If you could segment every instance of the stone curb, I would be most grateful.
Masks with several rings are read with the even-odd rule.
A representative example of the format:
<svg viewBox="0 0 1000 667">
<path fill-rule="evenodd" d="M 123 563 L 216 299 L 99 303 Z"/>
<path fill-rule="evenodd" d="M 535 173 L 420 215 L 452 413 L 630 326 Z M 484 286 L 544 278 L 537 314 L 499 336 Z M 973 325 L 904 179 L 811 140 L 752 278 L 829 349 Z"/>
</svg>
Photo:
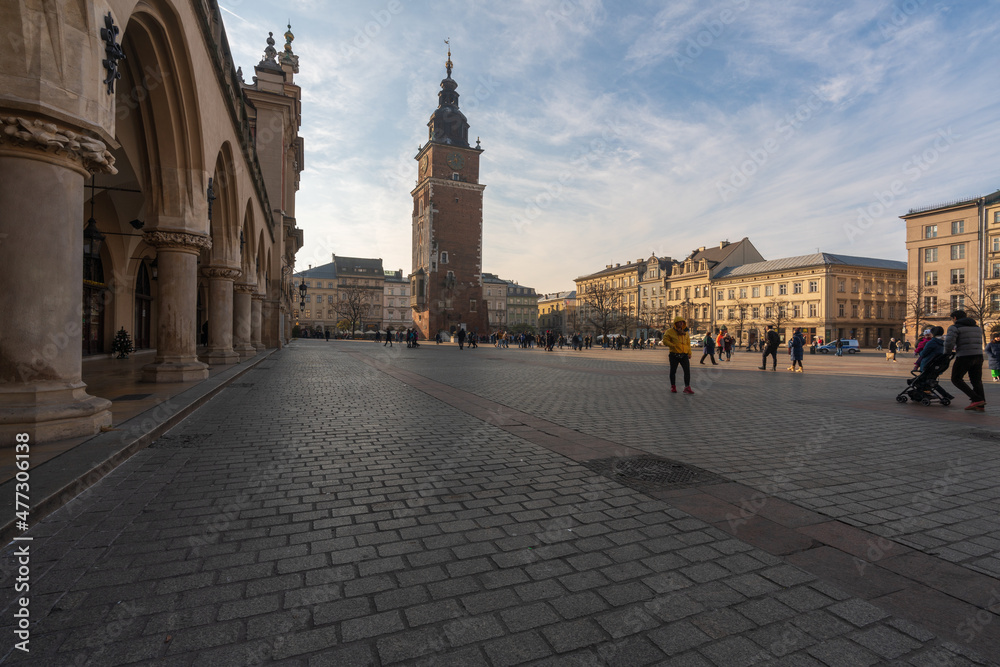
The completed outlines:
<svg viewBox="0 0 1000 667">
<path fill-rule="evenodd" d="M 136 453 L 149 445 L 167 431 L 207 402 L 228 385 L 269 358 L 279 350 L 269 349 L 248 360 L 216 375 L 123 422 L 110 431 L 103 432 L 50 460 L 30 470 L 30 506 L 29 525 L 33 525 L 66 504 Z M 19 531 L 15 528 L 16 519 L 14 509 L 16 477 L 0 484 L 0 506 L 8 520 L 0 528 L 0 544 L 8 545 Z"/>
</svg>

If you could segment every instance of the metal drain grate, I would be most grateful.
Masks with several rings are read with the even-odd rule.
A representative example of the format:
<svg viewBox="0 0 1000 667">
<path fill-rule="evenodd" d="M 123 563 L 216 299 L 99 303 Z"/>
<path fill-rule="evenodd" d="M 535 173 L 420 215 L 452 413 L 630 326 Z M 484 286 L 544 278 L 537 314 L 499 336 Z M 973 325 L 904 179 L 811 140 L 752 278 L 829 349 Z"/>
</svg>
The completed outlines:
<svg viewBox="0 0 1000 667">
<path fill-rule="evenodd" d="M 668 488 L 681 488 L 709 483 L 715 483 L 726 481 L 714 473 L 686 464 L 655 456 L 638 456 L 636 457 L 619 457 L 581 462 L 584 466 L 604 476 L 637 490 L 644 491 Z"/>
<path fill-rule="evenodd" d="M 112 402 L 129 401 L 135 401 L 142 400 L 148 398 L 153 395 L 150 393 L 145 393 L 143 394 L 131 394 L 123 395 L 112 399 L 111 398 Z"/>
<path fill-rule="evenodd" d="M 204 433 L 202 434 L 192 434 L 172 436 L 163 436 L 151 444 L 149 448 L 158 449 L 177 449 L 201 447 L 211 436 L 211 434 Z"/>
<path fill-rule="evenodd" d="M 970 438 L 992 442 L 996 442 L 1000 441 L 1000 433 L 988 431 L 973 430 L 964 434 L 965 436 Z"/>
</svg>

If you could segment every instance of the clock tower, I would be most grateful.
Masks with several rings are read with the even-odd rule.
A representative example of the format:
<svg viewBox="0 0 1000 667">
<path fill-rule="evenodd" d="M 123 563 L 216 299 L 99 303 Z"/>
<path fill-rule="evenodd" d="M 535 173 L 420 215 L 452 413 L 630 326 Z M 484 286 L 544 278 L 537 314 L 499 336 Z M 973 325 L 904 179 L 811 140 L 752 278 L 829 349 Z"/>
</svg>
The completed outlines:
<svg viewBox="0 0 1000 667">
<path fill-rule="evenodd" d="M 474 148 L 468 144 L 469 123 L 459 108 L 457 84 L 451 77 L 453 65 L 449 46 L 445 80 L 441 80 L 438 106 L 428 121 L 429 138 L 416 155 L 418 173 L 417 186 L 413 189 L 411 301 L 413 320 L 423 339 L 431 339 L 439 332 L 454 333 L 461 329 L 483 335 L 489 332 L 488 309 L 483 300 L 482 275 L 483 191 L 485 186 L 479 183 L 479 159 L 482 152 L 478 140 Z"/>
</svg>

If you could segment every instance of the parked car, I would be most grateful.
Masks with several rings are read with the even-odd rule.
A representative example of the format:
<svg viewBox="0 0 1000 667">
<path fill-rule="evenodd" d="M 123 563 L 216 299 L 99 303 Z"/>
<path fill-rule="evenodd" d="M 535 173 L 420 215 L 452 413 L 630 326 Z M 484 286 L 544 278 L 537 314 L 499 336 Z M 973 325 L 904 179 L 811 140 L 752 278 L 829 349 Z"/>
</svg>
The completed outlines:
<svg viewBox="0 0 1000 667">
<path fill-rule="evenodd" d="M 843 352 L 849 354 L 857 354 L 860 350 L 858 339 L 841 339 Z M 817 347 L 818 352 L 823 354 L 836 353 L 836 341 Z"/>
<path fill-rule="evenodd" d="M 705 335 L 703 334 L 695 334 L 690 337 L 690 341 L 693 348 L 696 347 L 701 347 L 704 345 L 704 341 Z"/>
</svg>

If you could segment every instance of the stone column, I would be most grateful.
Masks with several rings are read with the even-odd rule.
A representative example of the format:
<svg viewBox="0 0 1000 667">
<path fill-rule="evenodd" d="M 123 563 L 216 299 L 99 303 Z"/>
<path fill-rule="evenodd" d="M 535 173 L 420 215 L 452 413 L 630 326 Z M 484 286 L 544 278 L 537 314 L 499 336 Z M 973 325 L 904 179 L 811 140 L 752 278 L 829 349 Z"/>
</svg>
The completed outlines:
<svg viewBox="0 0 1000 667">
<path fill-rule="evenodd" d="M 154 230 L 144 234 L 145 241 L 157 248 L 158 278 L 156 352 L 154 362 L 143 367 L 142 380 L 148 382 L 186 382 L 207 379 L 208 367 L 197 359 L 197 262 L 201 249 L 211 249 L 211 240 L 208 236 L 184 232 L 174 232 Z"/>
<path fill-rule="evenodd" d="M 16 433 L 29 433 L 31 444 L 97 434 L 102 426 L 111 425 L 110 401 L 88 395 L 81 377 L 82 352 L 83 246 L 84 179 L 94 172 L 116 173 L 114 159 L 103 143 L 76 130 L 38 119 L 0 115 L 0 286 L 0 406 L 0 448 L 13 448 Z"/>
<path fill-rule="evenodd" d="M 207 349 L 201 359 L 211 365 L 227 365 L 239 362 L 239 355 L 233 350 L 233 282 L 242 274 L 239 269 L 215 266 L 203 269 L 203 273 L 209 280 L 208 319 L 208 336 Z"/>
<path fill-rule="evenodd" d="M 252 294 L 251 311 L 251 343 L 258 352 L 267 349 L 262 341 L 263 307 L 264 295 L 259 293 Z"/>
<path fill-rule="evenodd" d="M 239 283 L 234 285 L 233 322 L 233 348 L 242 361 L 253 357 L 257 352 L 256 348 L 251 344 L 252 318 L 252 295 L 256 290 L 256 285 Z"/>
</svg>

